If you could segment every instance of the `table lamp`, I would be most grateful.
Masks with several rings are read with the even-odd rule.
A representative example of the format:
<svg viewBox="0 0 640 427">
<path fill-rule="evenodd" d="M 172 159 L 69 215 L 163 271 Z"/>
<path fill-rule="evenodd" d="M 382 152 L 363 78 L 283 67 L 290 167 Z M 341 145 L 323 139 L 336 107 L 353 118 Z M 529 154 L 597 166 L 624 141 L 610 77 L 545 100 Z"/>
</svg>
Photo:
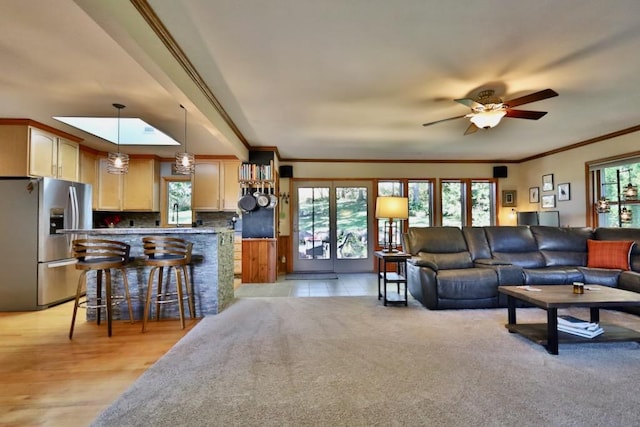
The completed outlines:
<svg viewBox="0 0 640 427">
<path fill-rule="evenodd" d="M 384 252 L 395 252 L 393 237 L 394 233 L 393 229 L 394 219 L 408 219 L 408 198 L 404 197 L 399 197 L 383 196 L 377 198 L 376 205 L 376 211 L 375 215 L 377 219 L 387 219 L 386 223 L 388 223 L 389 230 L 388 237 L 388 247 L 384 248 Z"/>
</svg>

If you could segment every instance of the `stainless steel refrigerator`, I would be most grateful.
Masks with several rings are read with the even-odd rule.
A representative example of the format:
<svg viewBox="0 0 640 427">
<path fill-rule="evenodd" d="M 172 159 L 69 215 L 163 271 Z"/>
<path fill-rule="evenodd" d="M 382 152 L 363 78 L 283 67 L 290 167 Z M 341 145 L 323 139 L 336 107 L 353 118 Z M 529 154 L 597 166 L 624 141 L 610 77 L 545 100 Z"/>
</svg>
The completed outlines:
<svg viewBox="0 0 640 427">
<path fill-rule="evenodd" d="M 60 229 L 88 229 L 92 227 L 91 195 L 92 191 L 91 185 L 48 178 L 9 178 L 0 180 L 0 311 L 25 311 L 42 309 L 73 298 L 75 294 L 79 272 L 75 268 L 75 259 L 71 257 L 71 241 L 79 235 L 60 234 L 56 231 Z"/>
</svg>

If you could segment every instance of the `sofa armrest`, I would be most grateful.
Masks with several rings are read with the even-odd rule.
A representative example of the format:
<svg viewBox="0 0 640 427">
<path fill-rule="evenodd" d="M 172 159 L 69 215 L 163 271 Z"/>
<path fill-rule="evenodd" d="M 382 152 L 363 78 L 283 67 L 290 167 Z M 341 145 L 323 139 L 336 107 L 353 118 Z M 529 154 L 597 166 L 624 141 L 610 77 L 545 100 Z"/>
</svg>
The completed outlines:
<svg viewBox="0 0 640 427">
<path fill-rule="evenodd" d="M 618 287 L 621 289 L 640 293 L 640 273 L 632 271 L 623 271 L 620 275 L 618 281 Z"/>
<path fill-rule="evenodd" d="M 416 266 L 421 267 L 427 267 L 437 272 L 439 268 L 438 269 L 438 265 L 434 262 L 420 257 L 412 257 L 408 262 Z"/>
<path fill-rule="evenodd" d="M 491 258 L 483 258 L 481 259 L 476 259 L 473 263 L 478 267 L 493 266 L 504 265 L 511 265 L 513 264 L 507 261 Z"/>
</svg>

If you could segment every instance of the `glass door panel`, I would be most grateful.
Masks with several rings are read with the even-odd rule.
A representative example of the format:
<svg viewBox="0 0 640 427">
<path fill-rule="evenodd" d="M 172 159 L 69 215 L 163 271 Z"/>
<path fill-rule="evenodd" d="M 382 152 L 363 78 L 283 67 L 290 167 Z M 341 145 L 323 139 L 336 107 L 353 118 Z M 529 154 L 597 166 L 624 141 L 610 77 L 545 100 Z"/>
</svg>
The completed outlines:
<svg viewBox="0 0 640 427">
<path fill-rule="evenodd" d="M 371 204 L 369 200 L 371 193 L 371 182 L 348 182 L 324 181 L 322 182 L 294 182 L 293 200 L 294 204 L 293 220 L 294 226 L 293 235 L 295 251 L 293 259 L 294 271 L 327 271 L 344 272 L 371 271 L 373 266 L 372 255 L 372 245 L 369 238 L 370 232 Z"/>
</svg>

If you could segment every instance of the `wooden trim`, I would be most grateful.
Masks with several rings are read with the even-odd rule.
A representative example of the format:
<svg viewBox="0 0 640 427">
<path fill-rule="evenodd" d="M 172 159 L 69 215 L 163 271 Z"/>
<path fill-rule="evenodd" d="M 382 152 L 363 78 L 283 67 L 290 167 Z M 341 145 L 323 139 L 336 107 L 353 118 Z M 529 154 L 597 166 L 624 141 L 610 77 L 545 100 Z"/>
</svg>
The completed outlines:
<svg viewBox="0 0 640 427">
<path fill-rule="evenodd" d="M 175 40 L 146 0 L 130 0 L 131 4 L 135 7 L 143 18 L 187 74 L 192 81 L 200 90 L 229 127 L 247 149 L 250 149 L 250 145 L 242 133 L 228 114 L 222 105 L 217 99 L 211 90 Z"/>
<path fill-rule="evenodd" d="M 0 125 L 11 125 L 32 126 L 56 135 L 74 142 L 79 143 L 85 139 L 70 134 L 50 126 L 31 119 L 17 118 L 0 118 Z"/>
</svg>

